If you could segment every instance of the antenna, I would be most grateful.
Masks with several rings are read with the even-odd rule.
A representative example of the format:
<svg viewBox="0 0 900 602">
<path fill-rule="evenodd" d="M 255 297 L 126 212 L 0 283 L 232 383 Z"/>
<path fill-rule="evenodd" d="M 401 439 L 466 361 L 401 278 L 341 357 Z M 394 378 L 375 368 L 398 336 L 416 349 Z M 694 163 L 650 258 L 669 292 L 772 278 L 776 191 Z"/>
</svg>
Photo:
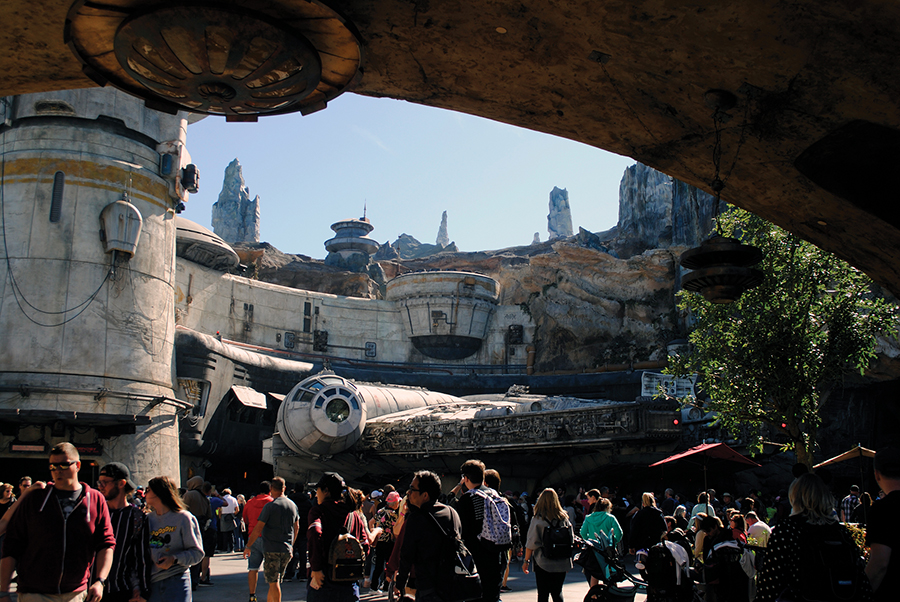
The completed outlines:
<svg viewBox="0 0 900 602">
<path fill-rule="evenodd" d="M 365 220 L 366 219 L 367 211 L 367 201 L 368 200 L 364 199 L 364 207 L 363 218 L 361 219 Z"/>
</svg>

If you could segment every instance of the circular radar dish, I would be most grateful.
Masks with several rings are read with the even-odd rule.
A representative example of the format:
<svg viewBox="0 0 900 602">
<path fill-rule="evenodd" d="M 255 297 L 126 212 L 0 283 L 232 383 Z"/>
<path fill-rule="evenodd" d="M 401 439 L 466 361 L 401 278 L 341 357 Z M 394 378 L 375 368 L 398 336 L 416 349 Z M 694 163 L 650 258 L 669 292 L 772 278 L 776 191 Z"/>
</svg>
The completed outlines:
<svg viewBox="0 0 900 602">
<path fill-rule="evenodd" d="M 239 2 L 199 3 L 162 3 L 143 0 L 115 0 L 104 4 L 82 1 L 72 7 L 66 25 L 66 41 L 84 66 L 85 73 L 100 84 L 108 83 L 146 100 L 149 107 L 170 112 L 181 110 L 251 121 L 260 115 L 299 112 L 307 114 L 325 107 L 327 101 L 353 86 L 361 74 L 362 53 L 358 37 L 338 14 L 320 3 L 297 0 L 265 4 L 266 13 Z"/>
</svg>

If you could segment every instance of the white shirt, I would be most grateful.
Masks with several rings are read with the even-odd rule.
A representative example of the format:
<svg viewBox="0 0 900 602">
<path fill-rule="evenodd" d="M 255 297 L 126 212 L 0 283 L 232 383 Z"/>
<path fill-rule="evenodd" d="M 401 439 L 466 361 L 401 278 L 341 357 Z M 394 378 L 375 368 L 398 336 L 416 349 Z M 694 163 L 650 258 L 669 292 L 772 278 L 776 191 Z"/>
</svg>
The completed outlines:
<svg viewBox="0 0 900 602">
<path fill-rule="evenodd" d="M 220 511 L 221 514 L 233 514 L 237 511 L 238 507 L 238 503 L 236 499 L 232 495 L 226 494 L 221 498 L 228 504 L 222 507 Z"/>
<path fill-rule="evenodd" d="M 761 521 L 758 521 L 748 528 L 747 532 L 748 538 L 752 538 L 758 541 L 759 545 L 765 547 L 771 534 L 772 530 L 769 526 Z"/>
</svg>

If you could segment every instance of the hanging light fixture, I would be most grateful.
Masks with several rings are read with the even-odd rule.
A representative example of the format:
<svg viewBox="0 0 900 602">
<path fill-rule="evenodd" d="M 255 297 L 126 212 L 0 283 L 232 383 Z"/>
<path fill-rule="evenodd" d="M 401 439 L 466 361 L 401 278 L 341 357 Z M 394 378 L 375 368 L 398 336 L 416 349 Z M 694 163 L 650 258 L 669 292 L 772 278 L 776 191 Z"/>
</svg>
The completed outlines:
<svg viewBox="0 0 900 602">
<path fill-rule="evenodd" d="M 710 90 L 705 95 L 706 104 L 714 109 L 715 139 L 713 158 L 715 173 L 711 186 L 716 196 L 715 207 L 716 233 L 698 247 L 690 249 L 681 255 L 680 265 L 693 271 L 683 277 L 682 284 L 683 289 L 702 294 L 707 301 L 718 304 L 731 303 L 737 300 L 743 292 L 762 283 L 763 275 L 761 271 L 753 268 L 762 258 L 762 253 L 758 248 L 743 244 L 738 239 L 722 236 L 719 214 L 721 192 L 725 186 L 724 181 L 720 178 L 721 136 L 720 124 L 728 118 L 726 111 L 735 106 L 737 99 L 732 93 L 722 90 Z"/>
</svg>

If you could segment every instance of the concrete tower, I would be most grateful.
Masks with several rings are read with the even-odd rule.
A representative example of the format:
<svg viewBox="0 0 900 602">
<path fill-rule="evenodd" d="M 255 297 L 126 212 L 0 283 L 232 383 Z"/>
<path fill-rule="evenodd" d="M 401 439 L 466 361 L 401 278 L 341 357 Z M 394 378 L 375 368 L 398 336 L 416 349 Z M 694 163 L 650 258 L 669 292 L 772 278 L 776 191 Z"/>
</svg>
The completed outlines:
<svg viewBox="0 0 900 602">
<path fill-rule="evenodd" d="M 380 247 L 379 243 L 368 235 L 374 228 L 366 217 L 356 219 L 348 219 L 334 223 L 331 227 L 336 235 L 324 243 L 328 254 L 324 263 L 353 271 L 361 272 L 366 271 L 370 262 L 370 258 Z"/>
<path fill-rule="evenodd" d="M 46 478 L 46 453 L 57 441 L 70 440 L 79 447 L 83 461 L 82 480 L 91 483 L 99 466 L 112 460 L 127 463 L 139 484 L 158 474 L 180 478 L 176 412 L 191 405 L 174 397 L 174 334 L 175 214 L 197 182 L 185 148 L 186 114 L 167 115 L 146 108 L 143 102 L 111 88 L 33 94 L 0 99 L 0 207 L 2 214 L 0 257 L 0 455 L 13 474 L 0 474 L 1 481 L 27 472 L 36 478 Z"/>
</svg>

